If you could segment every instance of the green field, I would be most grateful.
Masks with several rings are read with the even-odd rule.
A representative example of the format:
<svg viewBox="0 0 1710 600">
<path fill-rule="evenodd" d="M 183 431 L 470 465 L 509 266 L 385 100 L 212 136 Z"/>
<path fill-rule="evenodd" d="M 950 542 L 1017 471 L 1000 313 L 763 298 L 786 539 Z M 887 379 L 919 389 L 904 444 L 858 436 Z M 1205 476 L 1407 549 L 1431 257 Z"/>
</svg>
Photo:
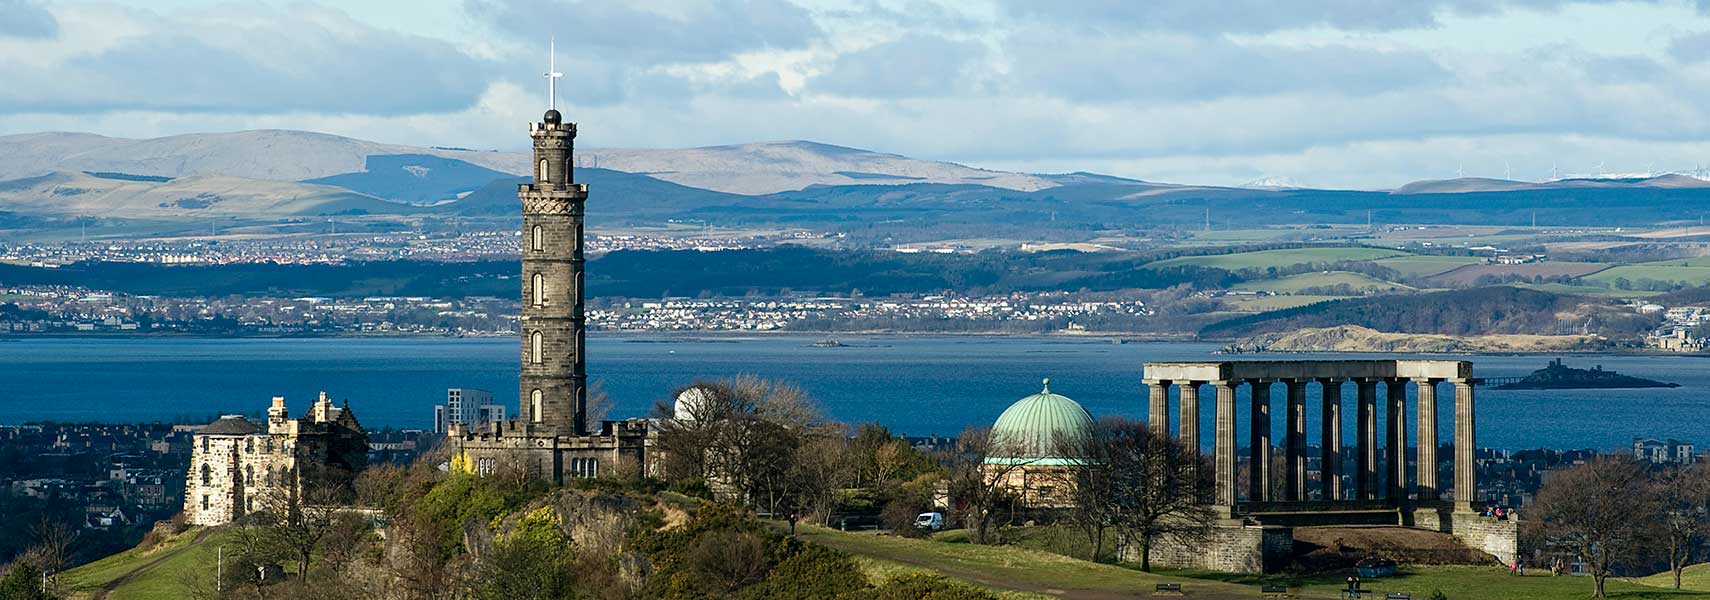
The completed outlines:
<svg viewBox="0 0 1710 600">
<path fill-rule="evenodd" d="M 1323 288 L 1345 284 L 1357 292 L 1365 290 L 1390 291 L 1411 290 L 1412 288 L 1372 277 L 1359 273 L 1344 271 L 1331 271 L 1294 275 L 1271 280 L 1248 281 L 1235 285 L 1230 289 L 1244 291 L 1270 291 L 1285 294 L 1292 294 L 1308 288 Z"/>
<path fill-rule="evenodd" d="M 1478 264 L 1485 261 L 1481 257 L 1462 256 L 1410 255 L 1383 259 L 1375 261 L 1379 265 L 1393 269 L 1406 277 L 1426 277 L 1443 273 L 1468 264 Z"/>
<path fill-rule="evenodd" d="M 1237 270 L 1244 269 L 1264 269 L 1270 267 L 1284 267 L 1301 264 L 1331 263 L 1345 261 L 1370 261 L 1408 255 L 1398 250 L 1358 247 L 1326 247 L 1271 250 L 1218 255 L 1178 257 L 1149 263 L 1147 267 L 1163 267 L 1189 265 Z"/>
<path fill-rule="evenodd" d="M 72 598 L 95 598 L 105 592 L 105 600 L 172 600 L 191 596 L 185 583 L 198 578 L 211 582 L 217 561 L 218 548 L 227 538 L 223 530 L 194 528 L 168 540 L 149 551 L 131 549 L 76 568 L 66 572 L 63 581 Z"/>
<path fill-rule="evenodd" d="M 1675 266 L 1698 267 L 1710 267 L 1710 257 L 1693 257 L 1693 258 L 1642 263 L 1642 266 Z"/>
<path fill-rule="evenodd" d="M 1617 278 L 1622 278 L 1635 283 L 1641 280 L 1668 281 L 1693 286 L 1710 285 L 1710 266 L 1670 266 L 1657 263 L 1649 263 L 1638 265 L 1626 265 L 1614 267 L 1580 278 L 1584 280 L 1612 286 Z"/>
</svg>

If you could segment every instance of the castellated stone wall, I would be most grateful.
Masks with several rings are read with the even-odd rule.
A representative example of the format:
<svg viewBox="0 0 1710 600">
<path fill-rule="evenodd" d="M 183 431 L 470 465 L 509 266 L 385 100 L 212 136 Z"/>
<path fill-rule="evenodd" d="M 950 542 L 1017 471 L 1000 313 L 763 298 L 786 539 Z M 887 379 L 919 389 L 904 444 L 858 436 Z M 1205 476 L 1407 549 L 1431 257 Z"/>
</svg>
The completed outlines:
<svg viewBox="0 0 1710 600">
<path fill-rule="evenodd" d="M 540 428 L 519 420 L 496 423 L 476 433 L 459 424 L 453 424 L 446 439 L 447 447 L 452 453 L 454 469 L 483 476 L 492 475 L 508 469 L 520 468 L 532 476 L 544 478 L 559 484 L 576 479 L 635 475 L 639 473 L 655 475 L 657 459 L 652 447 L 655 440 L 650 424 L 641 418 L 622 421 L 605 421 L 597 432 L 587 435 L 557 435 L 549 428 Z"/>
<path fill-rule="evenodd" d="M 1293 532 L 1291 528 L 1272 526 L 1249 526 L 1233 520 L 1220 522 L 1213 529 L 1210 538 L 1203 541 L 1186 543 L 1169 540 L 1154 543 L 1151 560 L 1154 565 L 1176 568 L 1197 568 L 1227 572 L 1256 574 L 1280 571 L 1290 562 L 1293 552 Z M 1138 542 L 1125 545 L 1123 561 L 1140 562 Z"/>
</svg>

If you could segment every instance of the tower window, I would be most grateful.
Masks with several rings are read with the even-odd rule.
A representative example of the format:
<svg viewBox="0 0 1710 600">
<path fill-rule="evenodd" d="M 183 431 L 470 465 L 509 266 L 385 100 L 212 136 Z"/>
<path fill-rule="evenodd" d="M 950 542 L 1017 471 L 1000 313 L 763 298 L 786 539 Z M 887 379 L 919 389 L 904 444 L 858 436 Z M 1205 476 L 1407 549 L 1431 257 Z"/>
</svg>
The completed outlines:
<svg viewBox="0 0 1710 600">
<path fill-rule="evenodd" d="M 543 227 L 540 225 L 536 225 L 532 228 L 531 237 L 531 249 L 538 252 L 543 250 Z"/>
<path fill-rule="evenodd" d="M 245 487 L 253 486 L 254 482 L 254 473 L 253 466 L 245 466 Z"/>
<path fill-rule="evenodd" d="M 211 467 L 206 463 L 202 464 L 200 469 L 201 475 L 201 481 L 202 485 L 211 485 Z"/>
<path fill-rule="evenodd" d="M 531 392 L 530 418 L 532 422 L 538 423 L 543 422 L 543 391 L 536 389 Z"/>
<path fill-rule="evenodd" d="M 543 361 L 543 335 L 541 331 L 537 330 L 531 333 L 531 338 L 529 359 L 532 364 L 541 364 Z"/>
<path fill-rule="evenodd" d="M 537 178 L 537 183 L 546 183 L 548 180 L 548 161 L 545 159 L 541 159 L 539 163 L 539 172 Z"/>
<path fill-rule="evenodd" d="M 545 279 L 543 274 L 539 273 L 535 273 L 532 278 L 532 302 L 534 306 L 540 306 L 544 305 L 544 299 L 546 291 Z"/>
</svg>

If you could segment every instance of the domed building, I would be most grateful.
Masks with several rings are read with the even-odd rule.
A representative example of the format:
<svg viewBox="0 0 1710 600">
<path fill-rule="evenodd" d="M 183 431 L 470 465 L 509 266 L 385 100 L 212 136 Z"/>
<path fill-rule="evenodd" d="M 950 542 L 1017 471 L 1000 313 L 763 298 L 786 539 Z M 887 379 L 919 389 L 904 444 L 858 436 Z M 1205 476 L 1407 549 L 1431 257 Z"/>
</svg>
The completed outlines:
<svg viewBox="0 0 1710 600">
<path fill-rule="evenodd" d="M 1070 398 L 1051 392 L 1046 378 L 1042 392 L 1017 400 L 1001 414 L 992 427 L 984 469 L 988 478 L 996 479 L 1018 497 L 1023 505 L 1038 508 L 1069 507 L 1072 479 L 1068 467 L 1077 464 L 1078 458 L 1072 455 L 1075 444 L 1093 434 L 1094 419 L 1082 406 Z"/>
</svg>

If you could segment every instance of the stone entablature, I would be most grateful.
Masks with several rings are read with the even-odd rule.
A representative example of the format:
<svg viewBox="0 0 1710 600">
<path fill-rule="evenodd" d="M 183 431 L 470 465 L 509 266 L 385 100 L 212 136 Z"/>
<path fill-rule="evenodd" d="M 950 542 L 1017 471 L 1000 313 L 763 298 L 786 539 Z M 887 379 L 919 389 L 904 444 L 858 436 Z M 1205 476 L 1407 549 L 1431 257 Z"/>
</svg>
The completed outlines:
<svg viewBox="0 0 1710 600">
<path fill-rule="evenodd" d="M 1170 390 L 1179 388 L 1179 435 L 1183 444 L 1200 449 L 1200 387 L 1212 385 L 1215 400 L 1214 453 L 1216 492 L 1212 502 L 1231 514 L 1242 499 L 1236 478 L 1236 415 L 1238 390 L 1249 387 L 1249 483 L 1245 501 L 1254 504 L 1276 501 L 1292 502 L 1310 499 L 1306 470 L 1306 416 L 1311 404 L 1316 404 L 1320 414 L 1319 444 L 1324 453 L 1320 498 L 1337 501 L 1349 496 L 1341 487 L 1342 421 L 1347 411 L 1341 390 L 1349 382 L 1355 387 L 1356 461 L 1354 500 L 1385 498 L 1398 505 L 1416 498 L 1421 502 L 1438 502 L 1443 491 L 1436 474 L 1438 385 L 1447 382 L 1454 388 L 1455 417 L 1454 500 L 1458 510 L 1472 510 L 1476 497 L 1474 398 L 1472 364 L 1467 361 L 1421 360 L 1258 360 L 1252 361 L 1162 362 L 1145 364 L 1143 377 L 1150 390 L 1148 418 L 1155 433 L 1166 434 L 1170 431 Z M 1285 390 L 1283 486 L 1279 496 L 1271 490 L 1272 406 L 1275 386 Z M 1417 388 L 1417 464 L 1433 466 L 1418 470 L 1416 491 L 1409 487 L 1407 386 Z M 1386 418 L 1381 444 L 1376 419 L 1381 407 Z M 1317 403 L 1307 402 L 1309 384 L 1319 386 Z"/>
<path fill-rule="evenodd" d="M 263 507 L 272 494 L 288 491 L 304 468 L 312 466 L 332 466 L 353 471 L 366 464 L 367 436 L 347 407 L 335 407 L 325 392 L 302 419 L 289 419 L 283 397 L 274 397 L 265 426 L 236 415 L 224 416 L 193 434 L 191 463 L 186 482 L 184 511 L 189 524 L 211 526 L 229 523 Z"/>
</svg>

